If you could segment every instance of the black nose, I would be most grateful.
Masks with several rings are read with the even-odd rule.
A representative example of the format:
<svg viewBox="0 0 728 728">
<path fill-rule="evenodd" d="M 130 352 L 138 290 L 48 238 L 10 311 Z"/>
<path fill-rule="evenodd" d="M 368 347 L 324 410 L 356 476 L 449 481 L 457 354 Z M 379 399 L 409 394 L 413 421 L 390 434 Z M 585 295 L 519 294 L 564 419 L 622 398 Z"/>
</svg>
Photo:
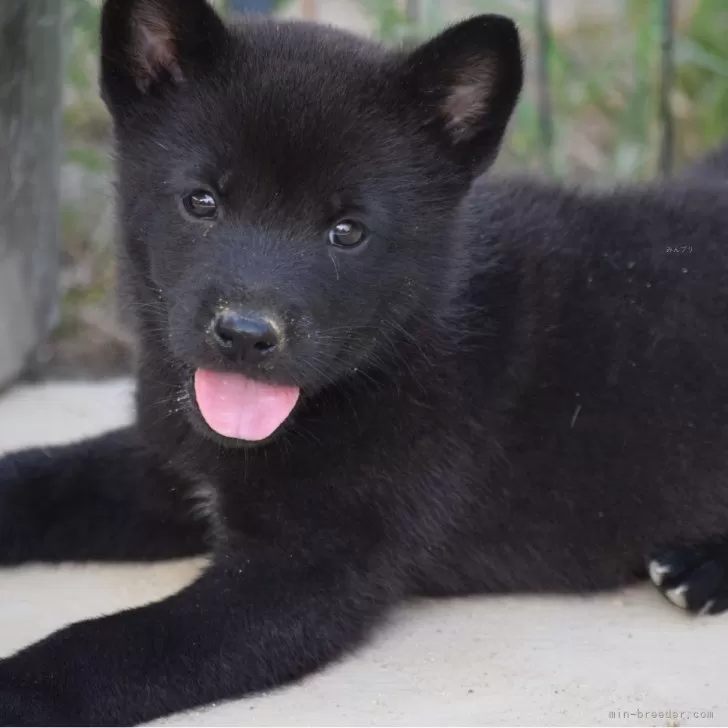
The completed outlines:
<svg viewBox="0 0 728 728">
<path fill-rule="evenodd" d="M 273 320 L 263 316 L 242 312 L 232 308 L 225 308 L 217 313 L 213 320 L 212 331 L 218 345 L 224 352 L 252 362 L 260 360 L 271 354 L 280 347 L 281 343 L 279 328 Z"/>
</svg>

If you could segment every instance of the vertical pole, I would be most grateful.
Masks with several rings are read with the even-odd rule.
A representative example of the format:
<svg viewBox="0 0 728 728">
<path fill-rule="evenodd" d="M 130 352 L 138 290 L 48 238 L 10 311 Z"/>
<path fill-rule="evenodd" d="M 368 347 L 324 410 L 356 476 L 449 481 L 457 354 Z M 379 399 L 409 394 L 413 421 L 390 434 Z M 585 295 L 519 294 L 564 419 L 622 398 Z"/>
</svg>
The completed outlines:
<svg viewBox="0 0 728 728">
<path fill-rule="evenodd" d="M 318 11 L 317 4 L 316 0 L 302 0 L 302 19 L 309 21 L 316 21 L 318 18 Z"/>
<path fill-rule="evenodd" d="M 669 176 L 673 170 L 674 150 L 674 121 L 671 103 L 671 96 L 674 80 L 674 0 L 661 0 L 661 73 L 659 97 L 659 108 L 661 127 L 660 157 L 659 158 L 660 174 L 665 177 Z"/>
<path fill-rule="evenodd" d="M 419 20 L 420 13 L 419 0 L 405 0 L 405 16 L 409 24 L 416 27 Z"/>
<path fill-rule="evenodd" d="M 551 43 L 551 34 L 549 22 L 549 5 L 548 0 L 537 0 L 536 5 L 537 66 L 537 99 L 539 127 L 539 134 L 542 150 L 543 160 L 546 170 L 549 174 L 553 173 L 552 155 L 553 139 L 553 127 L 549 69 L 549 59 Z"/>
</svg>

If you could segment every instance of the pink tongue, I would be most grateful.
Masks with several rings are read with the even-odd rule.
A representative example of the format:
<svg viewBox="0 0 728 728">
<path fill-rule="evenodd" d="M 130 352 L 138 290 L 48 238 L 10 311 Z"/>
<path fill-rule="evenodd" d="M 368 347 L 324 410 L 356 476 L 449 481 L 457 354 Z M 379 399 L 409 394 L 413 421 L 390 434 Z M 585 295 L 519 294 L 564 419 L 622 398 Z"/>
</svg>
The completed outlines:
<svg viewBox="0 0 728 728">
<path fill-rule="evenodd" d="M 226 437 L 250 441 L 257 441 L 265 439 L 274 433 L 289 416 L 299 397 L 299 389 L 291 386 L 281 386 L 262 383 L 237 374 L 226 374 L 200 369 L 195 372 L 195 392 L 198 406 L 206 422 L 215 432 Z"/>
</svg>

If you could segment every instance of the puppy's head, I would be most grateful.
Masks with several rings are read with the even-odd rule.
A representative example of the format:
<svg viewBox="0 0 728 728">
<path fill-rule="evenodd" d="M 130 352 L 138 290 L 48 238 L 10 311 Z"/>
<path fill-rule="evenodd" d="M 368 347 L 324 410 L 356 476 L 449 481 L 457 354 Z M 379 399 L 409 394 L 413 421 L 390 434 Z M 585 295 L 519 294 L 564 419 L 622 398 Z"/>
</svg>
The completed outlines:
<svg viewBox="0 0 728 728">
<path fill-rule="evenodd" d="M 410 52 L 392 52 L 343 32 L 315 25 L 262 20 L 226 26 L 205 0 L 105 0 L 102 31 L 102 94 L 113 116 L 118 149 L 123 249 L 146 348 L 158 351 L 157 362 L 169 362 L 177 385 L 194 390 L 191 417 L 222 437 L 245 441 L 263 441 L 281 427 L 301 395 L 310 396 L 396 354 L 397 343 L 414 318 L 430 315 L 446 296 L 458 250 L 451 229 L 456 209 L 471 182 L 494 158 L 522 84 L 520 44 L 514 24 L 498 15 L 466 20 Z"/>
</svg>

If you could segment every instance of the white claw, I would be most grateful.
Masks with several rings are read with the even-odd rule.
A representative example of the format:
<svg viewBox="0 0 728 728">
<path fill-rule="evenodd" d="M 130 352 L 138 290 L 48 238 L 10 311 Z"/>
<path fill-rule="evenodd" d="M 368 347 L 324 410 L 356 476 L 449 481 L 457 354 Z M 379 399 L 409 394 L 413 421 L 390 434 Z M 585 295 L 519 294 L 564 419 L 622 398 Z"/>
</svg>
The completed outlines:
<svg viewBox="0 0 728 728">
<path fill-rule="evenodd" d="M 699 610 L 698 614 L 700 615 L 704 615 L 708 613 L 715 603 L 715 599 L 711 599 L 706 602 L 706 604 Z"/>
<path fill-rule="evenodd" d="M 675 588 L 666 591 L 665 595 L 670 602 L 681 609 L 688 609 L 687 595 L 688 587 L 685 583 Z"/>
<path fill-rule="evenodd" d="M 655 560 L 649 562 L 648 570 L 650 578 L 656 586 L 660 586 L 663 582 L 666 575 L 670 573 L 671 569 L 669 565 L 668 565 Z"/>
</svg>

